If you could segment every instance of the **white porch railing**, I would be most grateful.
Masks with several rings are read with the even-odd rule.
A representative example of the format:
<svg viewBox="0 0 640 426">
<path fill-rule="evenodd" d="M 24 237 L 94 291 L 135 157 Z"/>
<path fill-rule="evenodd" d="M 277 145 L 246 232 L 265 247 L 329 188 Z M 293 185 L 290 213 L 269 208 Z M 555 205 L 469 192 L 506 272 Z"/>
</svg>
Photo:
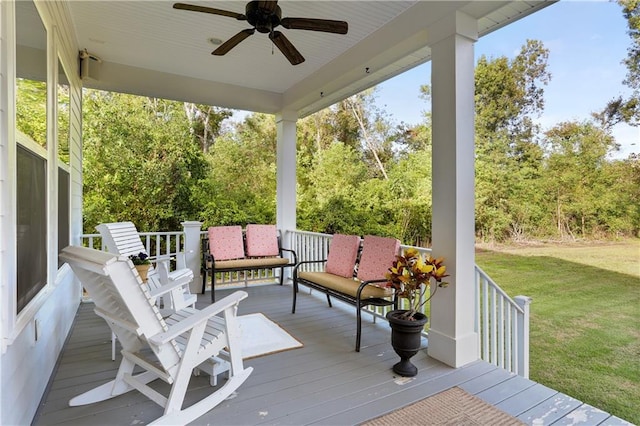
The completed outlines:
<svg viewBox="0 0 640 426">
<path fill-rule="evenodd" d="M 142 240 L 146 250 L 150 257 L 165 256 L 174 256 L 178 253 L 184 251 L 184 231 L 172 231 L 170 232 L 140 232 L 139 234 Z M 81 245 L 103 251 L 107 251 L 100 234 L 83 234 L 81 237 Z"/>
<path fill-rule="evenodd" d="M 476 264 L 476 316 L 475 330 L 478 334 L 480 358 L 490 363 L 527 378 L 529 374 L 529 306 L 531 299 L 524 296 L 518 296 L 512 299 L 480 268 Z M 283 233 L 283 247 L 295 250 L 299 261 L 326 259 L 332 235 L 295 230 Z M 173 232 L 149 232 L 139 233 L 150 256 L 173 255 L 184 250 L 184 246 L 191 247 L 193 251 L 196 244 L 187 240 L 184 230 Z M 253 282 L 273 282 L 275 277 L 272 270 L 265 270 L 233 274 L 226 274 L 216 279 L 216 285 L 236 286 Z M 83 245 L 105 251 L 99 234 L 83 234 L 80 239 Z M 195 277 L 200 277 L 199 265 L 202 258 L 201 253 L 190 253 Z M 385 314 L 391 307 L 373 307 L 365 310 L 375 317 L 385 319 Z M 202 231 L 192 234 L 200 240 L 206 237 L 206 232 Z M 431 252 L 429 248 L 415 247 L 422 254 Z M 321 270 L 321 265 L 309 265 L 307 270 Z M 425 304 L 424 313 L 429 317 L 429 304 Z M 202 285 L 200 280 L 192 288 L 192 292 Z M 403 249 L 414 246 L 401 245 Z M 197 244 L 201 249 L 202 245 L 198 240 Z"/>
<path fill-rule="evenodd" d="M 475 265 L 476 288 L 476 332 L 478 333 L 480 353 L 482 359 L 490 363 L 527 378 L 529 377 L 529 307 L 531 299 L 525 296 L 518 296 L 511 299 L 481 268 Z"/>
</svg>

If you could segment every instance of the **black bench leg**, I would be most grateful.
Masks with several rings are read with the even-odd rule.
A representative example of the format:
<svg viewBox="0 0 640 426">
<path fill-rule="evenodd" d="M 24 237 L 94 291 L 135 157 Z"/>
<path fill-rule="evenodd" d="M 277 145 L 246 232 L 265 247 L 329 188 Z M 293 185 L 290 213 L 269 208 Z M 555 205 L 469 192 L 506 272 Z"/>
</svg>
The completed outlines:
<svg viewBox="0 0 640 426">
<path fill-rule="evenodd" d="M 328 303 L 329 307 L 332 307 L 332 305 L 329 293 L 326 293 Z"/>
<path fill-rule="evenodd" d="M 211 277 L 211 301 L 212 303 L 215 302 L 215 271 L 212 270 Z"/>
<path fill-rule="evenodd" d="M 281 287 L 283 285 L 284 273 L 284 267 L 281 267 L 280 270 L 280 283 Z"/>
<path fill-rule="evenodd" d="M 293 289 L 293 297 L 292 310 L 292 314 L 295 314 L 296 304 L 298 288 L 298 283 L 294 276 Z"/>
<path fill-rule="evenodd" d="M 355 348 L 356 352 L 360 352 L 361 336 L 361 307 L 358 303 L 356 306 L 357 312 L 357 329 L 356 344 Z"/>
</svg>

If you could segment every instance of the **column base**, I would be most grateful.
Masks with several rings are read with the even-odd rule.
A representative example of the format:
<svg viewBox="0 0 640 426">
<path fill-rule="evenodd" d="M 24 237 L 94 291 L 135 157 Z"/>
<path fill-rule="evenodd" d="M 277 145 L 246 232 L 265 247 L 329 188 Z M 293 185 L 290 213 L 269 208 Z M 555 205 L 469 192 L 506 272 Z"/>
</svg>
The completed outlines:
<svg viewBox="0 0 640 426">
<path fill-rule="evenodd" d="M 456 338 L 443 334 L 435 330 L 431 329 L 428 336 L 428 343 L 427 352 L 429 356 L 446 364 L 452 367 L 457 368 L 475 361 L 479 359 L 478 336 L 475 332 Z"/>
</svg>

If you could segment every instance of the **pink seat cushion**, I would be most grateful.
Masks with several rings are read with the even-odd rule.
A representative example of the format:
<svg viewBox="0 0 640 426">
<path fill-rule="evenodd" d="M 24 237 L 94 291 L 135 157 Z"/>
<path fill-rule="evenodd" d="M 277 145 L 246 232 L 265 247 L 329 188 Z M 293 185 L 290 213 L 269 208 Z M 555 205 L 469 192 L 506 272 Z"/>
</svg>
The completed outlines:
<svg viewBox="0 0 640 426">
<path fill-rule="evenodd" d="M 279 251 L 277 229 L 275 225 L 266 225 L 248 224 L 246 227 L 246 234 L 247 256 L 252 257 L 277 256 L 279 255 Z"/>
<path fill-rule="evenodd" d="M 241 226 L 217 226 L 208 228 L 209 244 L 209 249 L 215 260 L 224 260 L 244 258 L 244 247 Z"/>
<path fill-rule="evenodd" d="M 395 260 L 399 250 L 400 244 L 398 239 L 375 236 L 369 235 L 364 237 L 363 246 L 357 274 L 357 278 L 363 281 L 385 279 L 385 274 L 392 265 Z"/>
<path fill-rule="evenodd" d="M 353 278 L 354 268 L 360 243 L 360 236 L 350 235 L 334 234 L 331 241 L 326 265 L 325 272 L 344 277 Z"/>
</svg>

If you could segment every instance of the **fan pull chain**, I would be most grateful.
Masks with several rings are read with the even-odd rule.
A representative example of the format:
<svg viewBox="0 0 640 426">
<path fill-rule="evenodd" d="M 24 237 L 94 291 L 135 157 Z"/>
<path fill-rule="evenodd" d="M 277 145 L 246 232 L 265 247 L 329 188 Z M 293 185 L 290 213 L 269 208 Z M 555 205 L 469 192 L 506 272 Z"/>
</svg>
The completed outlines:
<svg viewBox="0 0 640 426">
<path fill-rule="evenodd" d="M 274 44 L 275 44 L 273 40 L 273 26 L 274 25 L 270 24 L 270 37 L 269 37 L 272 42 L 272 57 L 274 54 Z"/>
</svg>

